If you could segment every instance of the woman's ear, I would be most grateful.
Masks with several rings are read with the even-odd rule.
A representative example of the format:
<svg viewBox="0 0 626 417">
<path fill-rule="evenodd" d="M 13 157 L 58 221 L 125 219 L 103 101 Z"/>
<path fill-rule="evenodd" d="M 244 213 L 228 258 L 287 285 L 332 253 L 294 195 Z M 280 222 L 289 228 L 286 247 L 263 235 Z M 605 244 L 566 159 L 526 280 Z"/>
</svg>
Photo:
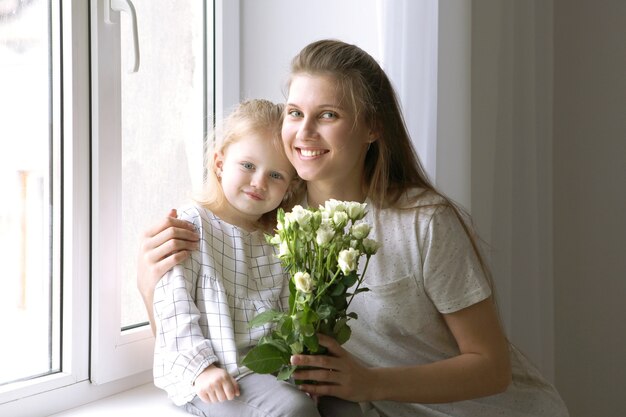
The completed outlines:
<svg viewBox="0 0 626 417">
<path fill-rule="evenodd" d="M 382 131 L 379 126 L 375 125 L 373 126 L 372 126 L 369 132 L 368 143 L 370 144 L 376 141 L 381 137 Z"/>
</svg>

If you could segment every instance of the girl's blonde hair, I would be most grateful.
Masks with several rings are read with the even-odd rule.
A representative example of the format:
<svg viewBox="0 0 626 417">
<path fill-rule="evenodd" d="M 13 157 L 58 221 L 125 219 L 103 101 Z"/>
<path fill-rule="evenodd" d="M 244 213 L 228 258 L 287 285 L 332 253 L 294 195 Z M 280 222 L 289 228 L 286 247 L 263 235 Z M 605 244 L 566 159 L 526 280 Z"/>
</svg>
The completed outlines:
<svg viewBox="0 0 626 417">
<path fill-rule="evenodd" d="M 268 138 L 267 146 L 271 146 L 275 151 L 283 155 L 287 160 L 281 137 L 281 130 L 284 106 L 264 99 L 251 99 L 242 102 L 231 112 L 213 132 L 211 144 L 208 145 L 205 154 L 205 162 L 206 170 L 202 189 L 195 196 L 193 200 L 211 210 L 218 210 L 226 204 L 225 196 L 216 172 L 214 156 L 215 152 L 226 153 L 230 145 L 247 136 L 260 133 Z M 295 177 L 279 207 L 290 211 L 302 194 L 302 181 Z M 258 227 L 264 229 L 270 229 L 276 225 L 276 213 L 278 208 L 261 216 Z"/>
</svg>

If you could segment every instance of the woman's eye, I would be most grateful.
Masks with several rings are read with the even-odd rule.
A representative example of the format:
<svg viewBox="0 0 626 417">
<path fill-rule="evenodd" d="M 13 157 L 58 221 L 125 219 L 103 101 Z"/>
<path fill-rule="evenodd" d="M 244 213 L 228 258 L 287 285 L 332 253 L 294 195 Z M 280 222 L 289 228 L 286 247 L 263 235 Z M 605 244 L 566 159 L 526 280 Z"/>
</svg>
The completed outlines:
<svg viewBox="0 0 626 417">
<path fill-rule="evenodd" d="M 337 117 L 335 116 L 337 115 L 333 112 L 329 112 L 331 111 L 322 113 L 321 117 L 325 119 L 329 119 Z"/>
<path fill-rule="evenodd" d="M 252 163 L 248 162 L 242 162 L 241 164 L 243 168 L 250 170 L 254 168 L 254 165 Z"/>
<path fill-rule="evenodd" d="M 298 110 L 291 110 L 287 113 L 292 117 L 301 117 L 303 113 Z"/>
<path fill-rule="evenodd" d="M 271 174 L 270 172 L 270 177 L 274 179 L 281 179 L 283 178 L 281 174 L 277 172 L 272 172 Z"/>
</svg>

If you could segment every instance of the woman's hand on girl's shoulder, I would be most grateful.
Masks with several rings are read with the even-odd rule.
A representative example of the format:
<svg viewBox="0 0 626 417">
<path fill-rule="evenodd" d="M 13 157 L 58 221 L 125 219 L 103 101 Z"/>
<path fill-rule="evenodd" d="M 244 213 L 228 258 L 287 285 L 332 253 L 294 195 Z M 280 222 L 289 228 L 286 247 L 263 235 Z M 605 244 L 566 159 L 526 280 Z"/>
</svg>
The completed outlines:
<svg viewBox="0 0 626 417">
<path fill-rule="evenodd" d="M 138 270 L 137 283 L 140 293 L 145 296 L 152 293 L 157 283 L 166 272 L 189 257 L 191 251 L 198 249 L 199 237 L 195 229 L 194 225 L 184 220 L 178 219 L 176 210 L 172 209 L 166 217 L 143 233 L 141 239 L 137 265 Z"/>
</svg>

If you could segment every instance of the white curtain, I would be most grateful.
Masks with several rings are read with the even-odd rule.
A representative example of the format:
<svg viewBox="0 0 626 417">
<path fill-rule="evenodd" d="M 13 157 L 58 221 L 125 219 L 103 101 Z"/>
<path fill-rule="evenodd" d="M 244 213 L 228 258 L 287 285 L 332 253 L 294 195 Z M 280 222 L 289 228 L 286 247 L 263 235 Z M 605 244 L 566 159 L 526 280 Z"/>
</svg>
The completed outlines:
<svg viewBox="0 0 626 417">
<path fill-rule="evenodd" d="M 377 0 L 379 23 L 379 47 L 382 66 L 391 79 L 401 103 L 409 132 L 426 171 L 434 180 L 436 169 L 437 103 L 437 33 L 438 29 L 437 8 L 437 0 Z"/>
<path fill-rule="evenodd" d="M 554 325 L 552 223 L 552 0 L 472 0 L 472 171 L 472 214 L 482 235 L 490 245 L 490 252 L 497 292 L 503 318 L 511 340 L 529 356 L 548 378 L 554 378 Z"/>
<path fill-rule="evenodd" d="M 510 339 L 528 355 L 548 378 L 553 378 L 554 352 L 552 233 L 552 0 L 473 0 L 469 2 L 453 0 L 378 0 L 381 61 L 397 90 L 416 149 L 430 176 L 443 191 L 469 209 L 483 239 L 487 242 L 502 318 Z"/>
</svg>

